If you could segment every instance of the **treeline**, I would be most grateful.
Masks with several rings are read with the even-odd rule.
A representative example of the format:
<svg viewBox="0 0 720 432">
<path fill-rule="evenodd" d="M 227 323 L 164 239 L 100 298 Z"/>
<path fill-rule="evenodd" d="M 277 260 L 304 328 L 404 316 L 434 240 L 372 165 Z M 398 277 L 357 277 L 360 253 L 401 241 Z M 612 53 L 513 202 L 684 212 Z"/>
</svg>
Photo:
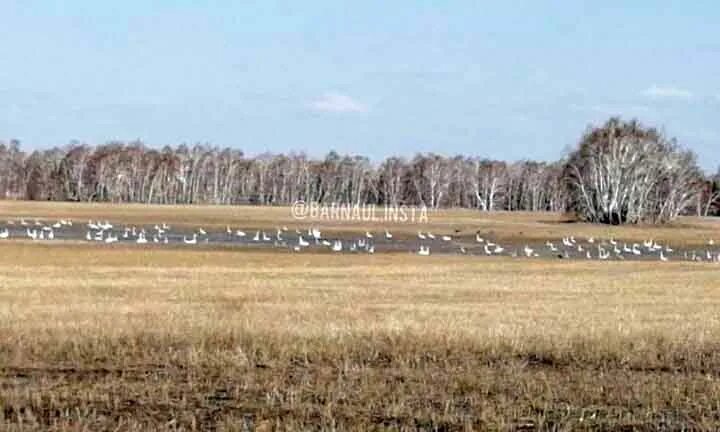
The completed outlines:
<svg viewBox="0 0 720 432">
<path fill-rule="evenodd" d="M 252 204 L 281 205 L 300 200 L 319 202 L 425 205 L 432 208 L 447 207 L 473 208 L 482 210 L 565 211 L 574 206 L 573 189 L 568 187 L 567 159 L 551 163 L 532 161 L 509 162 L 464 156 L 445 157 L 435 154 L 418 154 L 411 158 L 390 157 L 374 165 L 365 157 L 330 152 L 324 159 L 313 159 L 301 153 L 269 154 L 247 157 L 240 150 L 201 144 L 153 149 L 140 142 L 113 142 L 96 146 L 73 142 L 67 146 L 32 152 L 22 151 L 19 141 L 0 142 L 0 198 L 61 201 L 123 202 L 172 204 Z M 720 210 L 720 180 L 715 176 L 693 181 L 692 207 L 684 212 L 716 216 Z"/>
</svg>

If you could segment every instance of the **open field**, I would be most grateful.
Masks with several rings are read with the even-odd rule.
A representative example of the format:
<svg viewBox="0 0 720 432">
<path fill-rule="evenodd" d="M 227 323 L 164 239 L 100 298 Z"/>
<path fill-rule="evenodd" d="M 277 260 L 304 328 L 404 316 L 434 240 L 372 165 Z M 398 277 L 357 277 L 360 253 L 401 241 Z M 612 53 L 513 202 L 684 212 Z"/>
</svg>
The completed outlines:
<svg viewBox="0 0 720 432">
<path fill-rule="evenodd" d="M 720 288 L 717 264 L 525 260 L 455 256 L 287 254 L 223 249 L 103 247 L 77 243 L 0 242 L 0 428 L 12 430 L 195 430 L 402 429 L 451 430 L 537 429 L 674 430 L 681 428 L 714 429 L 720 427 Z M 287 209 L 201 207 L 197 208 L 1 203 L 0 216 L 117 220 L 126 223 L 162 222 L 222 228 L 227 224 L 261 228 L 293 223 Z M 581 235 L 602 235 L 606 228 L 564 223 L 555 215 L 480 215 L 470 212 L 443 212 L 430 216 L 430 229 L 493 230 L 496 236 L 565 236 L 570 226 Z M 677 242 L 703 240 L 713 235 L 714 222 L 686 219 L 677 227 L 612 228 L 613 234 L 627 238 L 653 236 Z M 394 230 L 412 235 L 419 227 L 398 225 Z"/>
<path fill-rule="evenodd" d="M 713 218 L 685 217 L 668 226 L 641 226 L 619 227 L 574 223 L 569 216 L 550 213 L 506 212 L 486 213 L 464 209 L 428 211 L 428 223 L 395 223 L 384 221 L 369 222 L 361 221 L 294 220 L 289 207 L 217 206 L 168 206 L 131 204 L 113 205 L 86 203 L 61 203 L 45 202 L 5 201 L 0 204 L 0 226 L 5 218 L 44 218 L 47 222 L 62 218 L 69 218 L 82 223 L 92 220 L 110 220 L 116 223 L 141 225 L 165 222 L 175 227 L 192 228 L 203 227 L 208 230 L 223 231 L 228 225 L 248 230 L 265 229 L 271 230 L 281 225 L 306 227 L 312 224 L 321 225 L 324 231 L 329 233 L 360 232 L 389 228 L 398 238 L 414 238 L 418 231 L 432 231 L 436 233 L 458 234 L 471 239 L 477 231 L 502 241 L 517 242 L 556 239 L 566 236 L 607 238 L 616 237 L 635 242 L 639 242 L 651 238 L 683 247 L 702 246 L 711 237 L 720 243 L 720 221 Z"/>
</svg>

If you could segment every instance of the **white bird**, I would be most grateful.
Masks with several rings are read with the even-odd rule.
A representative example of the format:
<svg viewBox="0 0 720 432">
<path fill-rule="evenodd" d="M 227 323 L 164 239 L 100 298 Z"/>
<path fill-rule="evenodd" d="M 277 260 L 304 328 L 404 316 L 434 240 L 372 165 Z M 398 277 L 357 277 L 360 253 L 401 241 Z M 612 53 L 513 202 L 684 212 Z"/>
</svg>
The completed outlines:
<svg viewBox="0 0 720 432">
<path fill-rule="evenodd" d="M 421 245 L 419 250 L 417 253 L 418 255 L 423 256 L 429 256 L 430 254 L 430 246 L 426 247 L 422 245 Z"/>
<path fill-rule="evenodd" d="M 487 244 L 484 245 L 484 250 L 487 256 L 488 255 L 492 255 L 492 252 Z"/>
<path fill-rule="evenodd" d="M 373 234 L 369 232 L 366 231 L 366 234 L 365 234 L 368 239 L 372 239 L 373 238 Z"/>
<path fill-rule="evenodd" d="M 271 241 L 271 239 L 263 230 L 262 235 L 262 237 L 263 241 L 267 241 L 265 242 Z"/>
<path fill-rule="evenodd" d="M 111 233 L 110 232 L 106 238 L 105 238 L 104 242 L 108 244 L 117 242 L 118 240 L 117 236 L 116 236 Z"/>
<path fill-rule="evenodd" d="M 483 243 L 484 241 L 484 239 L 478 234 L 476 234 L 476 242 L 479 243 Z"/>
<path fill-rule="evenodd" d="M 48 232 L 47 239 L 50 240 L 54 240 L 54 232 L 55 231 L 51 230 Z"/>
<path fill-rule="evenodd" d="M 245 237 L 246 235 L 246 233 L 240 230 L 237 230 L 235 234 L 238 237 Z"/>
<path fill-rule="evenodd" d="M 435 234 L 434 236 L 431 232 L 427 232 L 427 236 L 429 239 L 433 239 L 434 240 L 435 238 Z"/>
<path fill-rule="evenodd" d="M 312 237 L 316 240 L 320 240 L 321 238 L 321 231 L 317 228 L 313 227 L 311 231 Z"/>
<path fill-rule="evenodd" d="M 91 231 L 87 231 L 86 236 L 86 240 L 88 241 L 92 241 L 92 235 Z"/>
<path fill-rule="evenodd" d="M 389 231 L 385 230 L 385 237 L 387 240 L 391 240 L 393 237 L 393 236 Z"/>
<path fill-rule="evenodd" d="M 183 238 L 184 243 L 187 244 L 196 244 L 197 242 L 197 233 L 194 233 L 192 238 L 190 239 L 188 239 L 185 235 Z"/>
<path fill-rule="evenodd" d="M 660 260 L 664 262 L 668 261 L 668 256 L 667 258 L 664 254 L 664 251 L 661 250 L 660 253 Z"/>
<path fill-rule="evenodd" d="M 494 250 L 493 252 L 497 254 L 502 253 L 504 250 L 504 248 L 499 245 L 496 245 Z"/>
<path fill-rule="evenodd" d="M 208 234 L 207 233 L 202 227 L 198 229 L 198 232 L 199 234 L 204 236 Z"/>
<path fill-rule="evenodd" d="M 451 236 L 445 235 L 443 237 L 442 235 L 442 240 L 445 241 L 450 241 L 452 240 Z"/>
<path fill-rule="evenodd" d="M 331 248 L 332 251 L 334 252 L 338 252 L 342 251 L 342 243 L 340 240 L 336 240 L 333 244 Z"/>
<path fill-rule="evenodd" d="M 423 233 L 419 231 L 418 234 L 418 238 L 425 241 L 426 237 Z"/>
<path fill-rule="evenodd" d="M 147 240 L 144 233 L 140 233 L 137 238 L 136 241 L 137 244 L 146 244 L 147 242 Z"/>
<path fill-rule="evenodd" d="M 260 231 L 257 231 L 254 237 L 253 236 L 253 241 L 257 242 L 260 241 Z"/>
<path fill-rule="evenodd" d="M 8 239 L 9 237 L 9 230 L 6 228 L 4 228 L 4 229 L 0 231 L 0 239 Z"/>
<path fill-rule="evenodd" d="M 299 236 L 298 239 L 298 245 L 301 247 L 305 247 L 309 246 L 309 242 L 305 240 L 302 236 Z"/>
<path fill-rule="evenodd" d="M 527 245 L 526 244 L 524 248 L 524 252 L 526 256 L 527 257 L 532 257 L 534 252 L 534 250 Z"/>
</svg>

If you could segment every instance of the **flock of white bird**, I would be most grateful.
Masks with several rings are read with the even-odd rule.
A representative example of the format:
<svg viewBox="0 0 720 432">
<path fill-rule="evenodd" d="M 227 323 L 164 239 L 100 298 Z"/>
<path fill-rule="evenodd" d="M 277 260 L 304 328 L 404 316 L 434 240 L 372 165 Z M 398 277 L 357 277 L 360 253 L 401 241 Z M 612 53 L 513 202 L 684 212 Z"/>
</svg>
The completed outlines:
<svg viewBox="0 0 720 432">
<path fill-rule="evenodd" d="M 629 257 L 636 258 L 656 259 L 663 262 L 675 259 L 697 262 L 711 262 L 720 263 L 720 252 L 714 250 L 715 240 L 708 240 L 702 251 L 686 250 L 680 254 L 667 244 L 661 244 L 652 239 L 639 243 L 625 243 L 612 238 L 605 240 L 589 237 L 581 241 L 572 236 L 562 238 L 558 243 L 546 241 L 544 245 L 534 248 L 527 244 L 522 248 L 505 247 L 492 240 L 484 238 L 477 232 L 473 246 L 466 241 L 456 243 L 451 235 L 437 235 L 428 231 L 417 233 L 417 239 L 411 251 L 421 256 L 429 256 L 435 246 L 443 252 L 454 251 L 466 255 L 469 249 L 476 254 L 532 258 L 546 256 L 568 259 L 624 260 Z M 402 246 L 402 241 L 398 242 L 388 230 L 375 234 L 368 232 L 358 238 L 348 240 L 324 238 L 319 227 L 310 227 L 305 230 L 296 229 L 293 235 L 286 226 L 276 228 L 274 233 L 261 230 L 247 233 L 241 229 L 233 229 L 227 225 L 225 235 L 215 235 L 212 241 L 228 241 L 239 240 L 252 244 L 265 244 L 288 248 L 296 252 L 312 246 L 324 247 L 333 252 L 361 252 L 371 254 L 375 253 L 375 237 L 383 239 L 386 244 L 391 243 Z M 211 242 L 211 235 L 202 228 L 196 229 L 191 236 L 179 233 L 171 237 L 171 227 L 164 222 L 149 229 L 135 226 L 116 227 L 107 221 L 87 221 L 85 240 L 91 242 L 114 243 L 120 241 L 142 244 L 153 243 L 167 244 L 172 242 L 192 245 Z M 34 241 L 54 240 L 60 231 L 73 229 L 73 220 L 62 219 L 52 224 L 36 219 L 31 221 L 23 218 L 18 221 L 8 220 L 7 225 L 14 228 L 14 232 L 21 237 L 25 236 Z M 0 239 L 9 239 L 12 231 L 7 227 L 0 229 Z"/>
</svg>

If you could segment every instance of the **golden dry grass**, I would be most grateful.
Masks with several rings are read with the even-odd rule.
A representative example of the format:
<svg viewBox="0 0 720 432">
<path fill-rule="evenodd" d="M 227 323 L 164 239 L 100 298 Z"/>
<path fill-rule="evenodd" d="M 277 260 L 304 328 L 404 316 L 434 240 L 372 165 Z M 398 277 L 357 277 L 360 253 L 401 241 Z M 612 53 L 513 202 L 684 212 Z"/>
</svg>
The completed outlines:
<svg viewBox="0 0 720 432">
<path fill-rule="evenodd" d="M 221 430 L 376 429 L 479 430 L 535 428 L 540 430 L 713 429 L 720 427 L 720 288 L 717 265 L 690 263 L 536 261 L 449 256 L 296 254 L 200 249 L 170 249 L 0 242 L 0 412 L 3 430 Z M 110 219 L 141 220 L 142 208 L 104 206 L 92 214 L 87 206 L 62 205 L 52 216 L 91 218 L 104 212 Z M 195 224 L 196 210 L 182 209 L 177 215 L 160 206 L 148 217 Z M 232 211 L 212 207 L 201 222 L 230 223 Z M 264 224 L 277 224 L 282 210 L 272 210 L 266 221 L 257 209 L 239 209 Z M 29 207 L 25 216 L 42 215 L 55 207 Z M 677 237 L 689 236 L 685 231 L 705 228 L 675 228 Z M 452 213 L 438 219 L 454 223 Z M 4 205 L 2 215 L 18 210 Z"/>
</svg>

